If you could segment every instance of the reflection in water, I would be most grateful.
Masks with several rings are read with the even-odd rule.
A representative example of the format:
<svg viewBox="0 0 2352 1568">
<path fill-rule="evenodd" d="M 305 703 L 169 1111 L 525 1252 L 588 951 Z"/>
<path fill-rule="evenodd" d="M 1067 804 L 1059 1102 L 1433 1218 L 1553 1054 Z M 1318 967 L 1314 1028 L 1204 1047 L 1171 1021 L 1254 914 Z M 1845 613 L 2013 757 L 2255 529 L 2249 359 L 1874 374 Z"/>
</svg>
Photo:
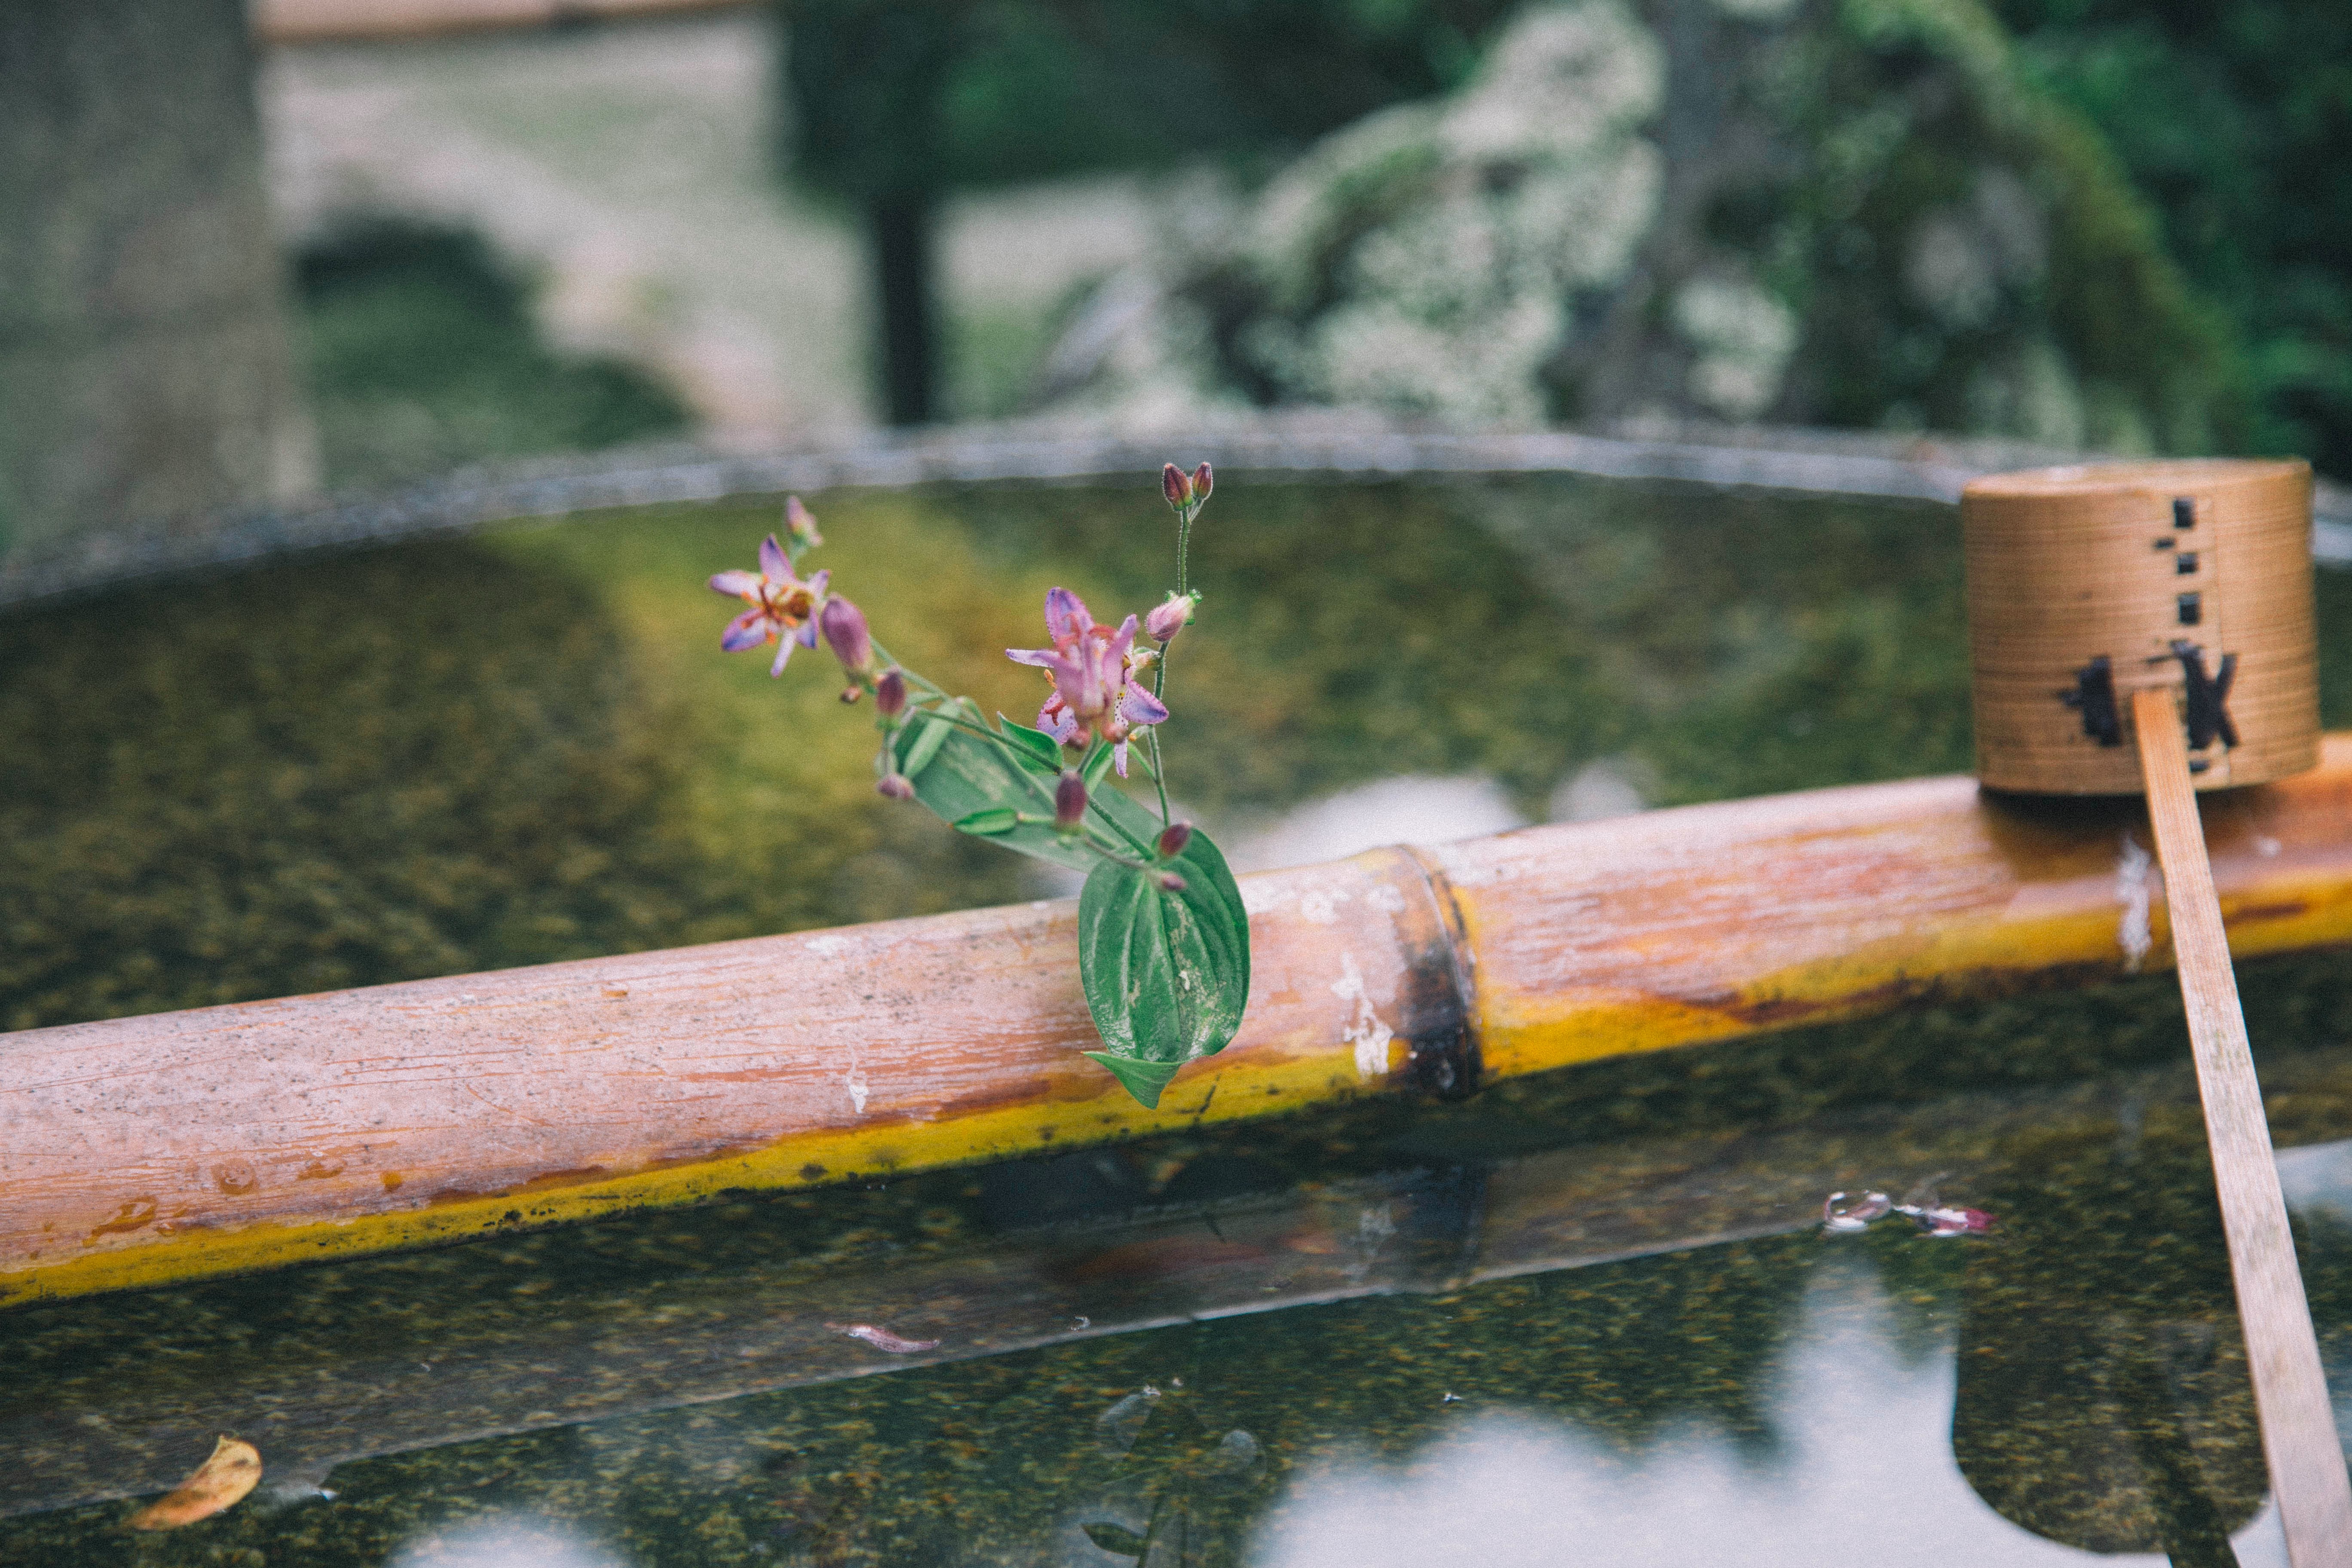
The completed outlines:
<svg viewBox="0 0 2352 1568">
<path fill-rule="evenodd" d="M 1824 1267 L 1806 1299 L 1802 1325 L 1769 1396 L 1779 1447 L 1760 1463 L 1713 1433 L 1689 1432 L 1631 1454 L 1577 1423 L 1510 1408 L 1460 1405 L 1462 1426 L 1397 1466 L 1346 1458 L 1301 1470 L 1262 1522 L 1250 1561 L 1259 1568 L 1430 1568 L 1433 1565 L 1675 1564 L 1927 1564 L 2163 1563 L 2157 1556 L 2095 1557 L 2042 1539 L 2005 1521 L 1969 1489 L 1948 1442 L 1954 1405 L 1954 1360 L 1948 1342 L 1925 1357 L 1907 1353 L 1888 1327 L 1888 1299 L 1873 1274 L 1859 1263 Z M 2266 1510 L 2235 1538 L 2243 1568 L 2285 1563 L 2273 1516 Z"/>
<path fill-rule="evenodd" d="M 2283 1193 L 2289 1206 L 2300 1218 L 2322 1215 L 2339 1224 L 2352 1224 L 2352 1138 L 2278 1151 L 2275 1159 Z"/>
<path fill-rule="evenodd" d="M 1288 868 L 1342 858 L 1376 847 L 1400 843 L 1439 844 L 1509 830 L 1527 825 L 1503 788 L 1490 778 L 1473 776 L 1405 776 L 1381 780 L 1302 805 L 1260 827 L 1235 837 L 1227 860 L 1239 871 Z"/>
<path fill-rule="evenodd" d="M 622 1558 L 572 1531 L 541 1518 L 526 1515 L 509 1515 L 472 1521 L 454 1528 L 431 1531 L 408 1540 L 389 1558 L 386 1568 L 626 1568 Z"/>
<path fill-rule="evenodd" d="M 1515 1154 L 1518 1138 L 1581 1126 L 1556 1102 L 1493 1096 L 1451 1118 L 1415 1117 L 1412 1147 L 1479 1162 L 1285 1183 L 1268 1142 L 1160 1143 L 898 1184 L 644 1216 L 441 1252 L 37 1309 L 0 1319 L 1 1510 L 0 1563 L 118 1563 L 129 1500 L 171 1484 L 223 1428 L 255 1436 L 280 1493 L 142 1545 L 143 1568 L 212 1568 L 259 1560 L 323 1568 L 1205 1568 L 1504 1563 L 2091 1563 L 2086 1549 L 2172 1550 L 2174 1565 L 2274 1563 L 2191 1079 L 2185 1068 L 1828 1117 L 1766 1131 L 1590 1140 Z M 2339 1393 L 2352 1385 L 2352 1167 L 2336 1148 L 2284 1154 L 2313 1304 Z M 1954 1204 L 1982 1203 L 2002 1219 L 1990 1234 L 1937 1240 L 1890 1215 L 1842 1238 L 1819 1232 L 1823 1193 L 1902 1192 L 1936 1171 Z M 2289 1141 L 2352 1127 L 2352 1050 L 2338 1046 L 2266 1062 L 2273 1114 Z M 825 1327 L 870 1320 L 946 1342 L 935 1352 L 897 1356 Z"/>
</svg>

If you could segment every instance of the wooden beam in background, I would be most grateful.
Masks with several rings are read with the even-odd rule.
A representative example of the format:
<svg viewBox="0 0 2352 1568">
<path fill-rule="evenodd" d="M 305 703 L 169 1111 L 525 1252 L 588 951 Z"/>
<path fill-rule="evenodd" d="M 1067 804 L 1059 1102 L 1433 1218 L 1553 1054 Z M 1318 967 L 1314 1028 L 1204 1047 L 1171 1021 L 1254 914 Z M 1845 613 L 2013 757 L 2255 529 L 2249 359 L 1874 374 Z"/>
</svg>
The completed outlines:
<svg viewBox="0 0 2352 1568">
<path fill-rule="evenodd" d="M 488 31 L 541 28 L 586 21 L 612 21 L 742 8 L 753 0 L 251 0 L 249 14 L 255 37 L 268 45 L 407 39 Z"/>
<path fill-rule="evenodd" d="M 1623 1054 L 1880 1012 L 1909 1001 L 2091 982 L 2168 963 L 2164 905 L 2137 801 L 2011 802 L 1947 778 L 1799 794 L 1551 827 L 1242 879 L 1252 918 L 1255 981 L 1243 1033 L 1223 1056 L 1189 1067 L 1147 1112 L 1077 1052 L 1095 1044 L 1076 977 L 1075 903 L 1060 901 L 24 1032 L 0 1041 L 0 1304 L 434 1242 L 710 1195 L 1002 1158 L 1382 1093 L 1464 1094 L 1485 1080 Z M 2242 956 L 2352 942 L 2352 736 L 2337 737 L 2313 774 L 2200 801 L 2233 950 Z"/>
</svg>

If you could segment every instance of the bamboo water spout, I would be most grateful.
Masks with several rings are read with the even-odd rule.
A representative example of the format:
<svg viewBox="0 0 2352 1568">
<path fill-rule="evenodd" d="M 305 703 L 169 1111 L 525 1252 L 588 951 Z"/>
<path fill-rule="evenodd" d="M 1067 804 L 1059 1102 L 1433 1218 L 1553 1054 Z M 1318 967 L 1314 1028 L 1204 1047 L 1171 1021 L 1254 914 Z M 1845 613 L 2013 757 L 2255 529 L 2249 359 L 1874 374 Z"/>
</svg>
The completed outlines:
<svg viewBox="0 0 2352 1568">
<path fill-rule="evenodd" d="M 1072 903 L 1054 902 L 23 1032 L 0 1040 L 0 1303 L 394 1248 L 704 1196 L 998 1158 L 1373 1094 L 1466 1094 L 1486 1080 L 1622 1054 L 1884 1011 L 1906 1001 L 2092 982 L 2165 961 L 2162 899 L 2149 900 L 2144 819 L 2135 801 L 2020 803 L 1948 777 L 1799 794 L 1546 828 L 1244 879 L 1259 968 L 1243 1033 L 1223 1056 L 1188 1067 L 1156 1112 L 1143 1110 L 1076 1054 L 1092 1042 L 1071 956 Z M 2230 939 L 2242 956 L 2352 942 L 2352 737 L 2332 738 L 2317 772 L 2202 802 Z"/>
</svg>

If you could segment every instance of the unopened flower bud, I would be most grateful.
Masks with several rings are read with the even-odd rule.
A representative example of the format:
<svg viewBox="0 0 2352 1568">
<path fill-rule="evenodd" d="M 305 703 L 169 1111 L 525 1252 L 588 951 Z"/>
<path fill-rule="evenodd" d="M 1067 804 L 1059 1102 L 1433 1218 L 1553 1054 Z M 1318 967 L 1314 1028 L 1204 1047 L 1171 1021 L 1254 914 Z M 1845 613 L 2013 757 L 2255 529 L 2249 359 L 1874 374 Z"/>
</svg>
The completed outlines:
<svg viewBox="0 0 2352 1568">
<path fill-rule="evenodd" d="M 798 549 L 813 548 L 824 543 L 813 515 L 796 495 L 788 497 L 785 506 L 786 532 Z"/>
<path fill-rule="evenodd" d="M 1178 821 L 1169 825 L 1159 837 L 1157 844 L 1158 855 L 1163 859 L 1174 858 L 1181 853 L 1188 844 L 1193 830 L 1189 821 Z"/>
<path fill-rule="evenodd" d="M 1162 873 L 1159 878 L 1159 885 L 1163 890 L 1171 892 L 1180 892 L 1185 890 L 1188 885 L 1182 877 L 1174 873 Z"/>
<path fill-rule="evenodd" d="M 1209 498 L 1213 489 L 1213 478 L 1210 464 L 1203 460 L 1196 468 L 1189 479 L 1189 489 L 1192 500 L 1196 503 L 1204 503 Z"/>
<path fill-rule="evenodd" d="M 819 616 L 820 631 L 846 670 L 861 674 L 869 670 L 873 661 L 872 642 L 866 616 L 853 603 L 836 595 L 827 599 Z"/>
<path fill-rule="evenodd" d="M 903 672 L 894 665 L 881 676 L 876 686 L 877 707 L 885 718 L 895 718 L 906 710 L 908 700 L 908 689 Z"/>
<path fill-rule="evenodd" d="M 1163 496 L 1171 508 L 1181 510 L 1192 499 L 1190 482 L 1186 475 L 1172 463 L 1164 464 L 1162 477 Z"/>
<path fill-rule="evenodd" d="M 894 772 L 878 780 L 876 787 L 878 793 L 887 798 L 903 801 L 913 798 L 915 794 L 914 787 L 909 780 L 903 775 Z"/>
<path fill-rule="evenodd" d="M 1078 771 L 1065 769 L 1059 777 L 1055 793 L 1055 826 L 1056 832 L 1066 837 L 1076 834 L 1082 827 L 1088 803 L 1088 794 L 1084 781 Z"/>
<path fill-rule="evenodd" d="M 845 705 L 854 705 L 859 700 L 862 694 L 862 688 L 853 683 L 846 686 L 840 694 L 840 701 Z"/>
<path fill-rule="evenodd" d="M 1193 595 L 1178 595 L 1171 592 L 1164 602 L 1149 612 L 1145 619 L 1145 629 L 1150 637 L 1163 645 L 1171 641 L 1184 626 L 1190 624 L 1197 599 Z"/>
</svg>

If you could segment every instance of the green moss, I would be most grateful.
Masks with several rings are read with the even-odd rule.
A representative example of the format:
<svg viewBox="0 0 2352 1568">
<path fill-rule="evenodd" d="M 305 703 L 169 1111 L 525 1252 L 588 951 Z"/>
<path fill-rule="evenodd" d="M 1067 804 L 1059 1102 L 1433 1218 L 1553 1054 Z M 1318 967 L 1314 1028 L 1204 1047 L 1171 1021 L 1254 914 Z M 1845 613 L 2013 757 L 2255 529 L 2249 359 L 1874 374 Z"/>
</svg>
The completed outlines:
<svg viewBox="0 0 2352 1568">
<path fill-rule="evenodd" d="M 764 509 L 606 525 L 604 574 L 570 572 L 588 541 L 553 531 L 478 544 L 429 544 L 275 567 L 201 584 L 152 588 L 0 621 L 0 747 L 33 762 L 0 780 L 0 1020 L 10 1027 L 275 995 L 1008 900 L 1023 889 L 1016 864 L 871 795 L 870 731 L 836 704 L 820 655 L 783 683 L 715 647 L 727 606 L 700 584 L 710 570 L 744 560 L 772 519 Z M 1003 645 L 1013 596 L 983 579 L 880 569 L 867 580 L 949 627 L 977 620 Z M 982 691 L 1013 682 L 969 654 L 949 668 Z M 865 531 L 877 561 L 891 553 L 889 528 Z"/>
</svg>

